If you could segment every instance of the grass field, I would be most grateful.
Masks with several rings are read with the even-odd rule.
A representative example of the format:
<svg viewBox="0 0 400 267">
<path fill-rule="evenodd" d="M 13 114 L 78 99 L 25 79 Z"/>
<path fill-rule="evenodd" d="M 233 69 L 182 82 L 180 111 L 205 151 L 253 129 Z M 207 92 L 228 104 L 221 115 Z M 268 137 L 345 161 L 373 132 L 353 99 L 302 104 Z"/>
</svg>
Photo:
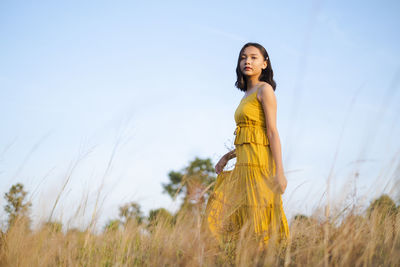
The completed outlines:
<svg viewBox="0 0 400 267">
<path fill-rule="evenodd" d="M 143 223 L 139 224 L 134 220 L 122 226 L 106 230 L 101 233 L 95 234 L 88 230 L 82 231 L 71 229 L 63 231 L 55 224 L 48 224 L 34 230 L 27 229 L 23 220 L 17 221 L 1 236 L 0 247 L 0 266 L 400 266 L 400 216 L 399 207 L 378 203 L 375 208 L 357 213 L 357 207 L 342 212 L 340 216 L 325 220 L 317 219 L 316 213 L 310 216 L 297 216 L 290 221 L 291 236 L 287 242 L 278 246 L 270 246 L 266 251 L 258 251 L 256 245 L 244 235 L 235 243 L 218 244 L 201 222 L 202 213 L 195 210 L 180 213 L 173 221 L 159 215 L 151 224 Z"/>
</svg>

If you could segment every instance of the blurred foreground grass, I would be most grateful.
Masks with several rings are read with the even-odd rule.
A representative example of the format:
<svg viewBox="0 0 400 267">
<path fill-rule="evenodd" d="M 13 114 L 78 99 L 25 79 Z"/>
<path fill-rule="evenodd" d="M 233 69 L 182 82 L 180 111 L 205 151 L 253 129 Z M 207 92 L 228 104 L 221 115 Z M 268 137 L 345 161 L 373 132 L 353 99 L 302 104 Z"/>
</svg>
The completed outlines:
<svg viewBox="0 0 400 267">
<path fill-rule="evenodd" d="M 297 215 L 290 222 L 291 237 L 286 246 L 270 246 L 266 251 L 258 252 L 257 245 L 243 235 L 236 243 L 218 244 L 202 223 L 203 213 L 197 208 L 181 212 L 173 219 L 167 216 L 158 216 L 149 224 L 138 223 L 135 219 L 123 226 L 106 228 L 102 233 L 70 229 L 64 232 L 55 224 L 48 223 L 35 230 L 28 229 L 24 220 L 18 220 L 5 232 L 1 234 L 0 247 L 0 266 L 7 266 L 400 266 L 400 210 L 388 196 L 383 195 L 380 199 L 375 200 L 366 211 L 358 212 L 356 208 L 349 210 L 339 218 L 321 219 L 316 213 L 309 216 Z"/>
</svg>

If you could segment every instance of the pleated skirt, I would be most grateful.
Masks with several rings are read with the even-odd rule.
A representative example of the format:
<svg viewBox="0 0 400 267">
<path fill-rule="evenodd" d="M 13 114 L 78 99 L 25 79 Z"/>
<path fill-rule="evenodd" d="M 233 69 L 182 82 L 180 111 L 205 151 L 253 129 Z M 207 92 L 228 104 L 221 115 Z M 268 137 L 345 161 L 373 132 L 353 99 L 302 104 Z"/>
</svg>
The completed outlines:
<svg viewBox="0 0 400 267">
<path fill-rule="evenodd" d="M 252 143 L 244 143 L 236 146 L 236 163 L 233 170 L 224 171 L 218 174 L 214 188 L 210 195 L 206 207 L 205 219 L 209 229 L 219 242 L 233 241 L 238 239 L 241 231 L 245 227 L 252 237 L 263 245 L 267 245 L 271 237 L 274 236 L 278 242 L 285 240 L 289 237 L 289 229 L 282 203 L 282 196 L 276 190 L 276 183 L 274 179 L 276 168 L 269 145 L 264 145 Z"/>
</svg>

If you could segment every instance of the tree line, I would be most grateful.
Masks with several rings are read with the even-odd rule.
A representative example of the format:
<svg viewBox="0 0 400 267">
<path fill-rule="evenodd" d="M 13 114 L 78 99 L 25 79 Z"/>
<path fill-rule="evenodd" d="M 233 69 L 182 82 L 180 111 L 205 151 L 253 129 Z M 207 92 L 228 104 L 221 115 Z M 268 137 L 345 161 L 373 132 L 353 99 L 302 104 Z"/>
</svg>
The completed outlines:
<svg viewBox="0 0 400 267">
<path fill-rule="evenodd" d="M 212 192 L 216 178 L 212 162 L 210 158 L 203 159 L 196 157 L 187 166 L 177 171 L 170 171 L 168 174 L 168 183 L 162 183 L 163 193 L 167 194 L 174 200 L 181 195 L 182 203 L 177 212 L 173 214 L 164 208 L 150 210 L 149 215 L 145 216 L 142 211 L 139 203 L 132 201 L 124 204 L 119 207 L 119 211 L 118 218 L 110 219 L 103 228 L 103 231 L 114 231 L 132 224 L 138 224 L 147 226 L 151 226 L 162 220 L 167 222 L 173 225 L 177 218 L 181 212 L 191 212 L 198 213 L 204 211 L 209 196 L 209 192 Z M 23 184 L 19 183 L 13 185 L 4 195 L 6 202 L 4 209 L 7 215 L 7 230 L 17 222 L 30 231 L 31 220 L 30 214 L 32 203 L 26 199 L 28 193 L 24 188 Z M 366 215 L 369 216 L 374 212 L 379 212 L 383 214 L 392 214 L 400 212 L 400 205 L 397 205 L 387 194 L 383 194 L 379 198 L 372 200 L 366 211 Z M 58 232 L 62 230 L 62 223 L 57 221 L 48 221 L 43 224 Z M 296 220 L 307 220 L 309 219 L 306 215 L 298 214 L 293 218 Z"/>
</svg>

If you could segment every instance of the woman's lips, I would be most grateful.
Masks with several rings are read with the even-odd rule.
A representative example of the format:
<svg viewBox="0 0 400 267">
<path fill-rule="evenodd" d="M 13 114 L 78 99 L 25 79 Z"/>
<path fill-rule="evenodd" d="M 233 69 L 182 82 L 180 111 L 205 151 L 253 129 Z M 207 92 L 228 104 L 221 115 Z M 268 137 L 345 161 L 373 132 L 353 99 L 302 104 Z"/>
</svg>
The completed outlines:
<svg viewBox="0 0 400 267">
<path fill-rule="evenodd" d="M 245 70 L 250 70 L 251 68 L 250 67 L 246 67 Z"/>
</svg>

